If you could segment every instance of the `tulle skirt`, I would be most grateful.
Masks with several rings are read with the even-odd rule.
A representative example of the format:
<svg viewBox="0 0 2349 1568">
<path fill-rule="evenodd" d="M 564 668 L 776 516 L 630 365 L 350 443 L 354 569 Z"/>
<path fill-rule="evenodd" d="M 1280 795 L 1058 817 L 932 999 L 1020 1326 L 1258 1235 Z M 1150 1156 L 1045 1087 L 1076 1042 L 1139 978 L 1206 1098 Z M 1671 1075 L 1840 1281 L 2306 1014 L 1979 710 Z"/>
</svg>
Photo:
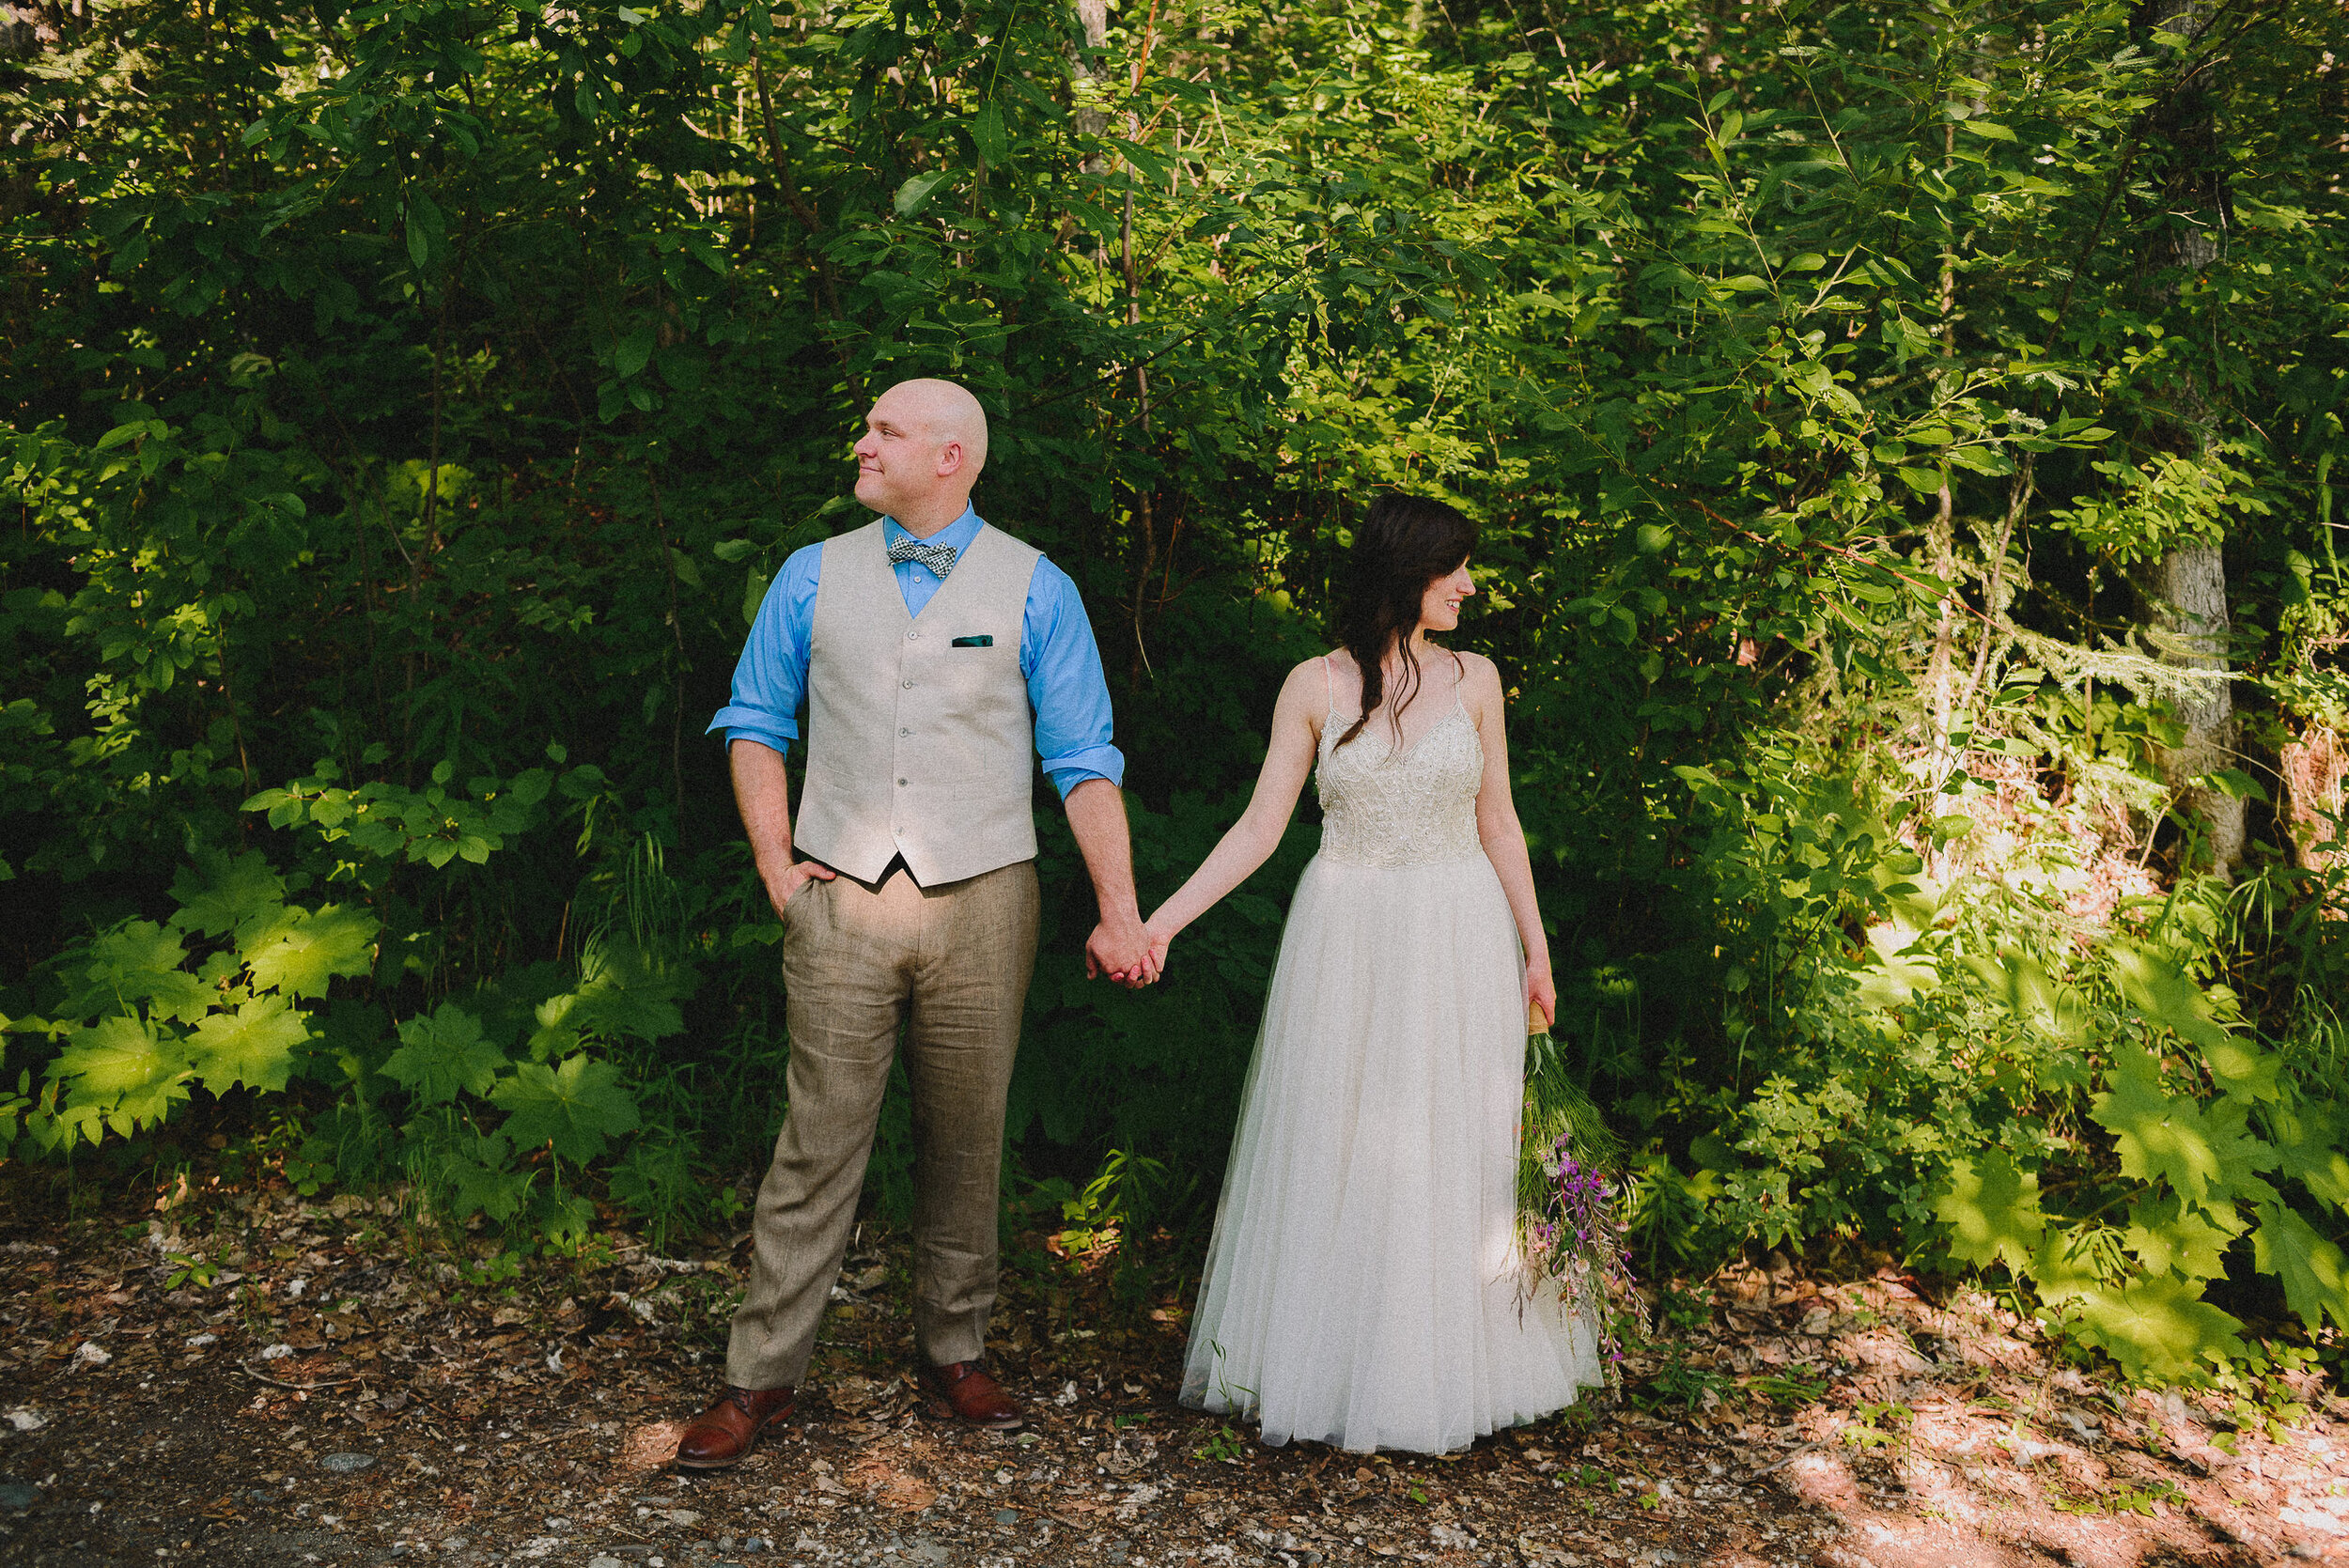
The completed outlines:
<svg viewBox="0 0 2349 1568">
<path fill-rule="evenodd" d="M 1553 1412 L 1602 1379 L 1595 1335 L 1546 1283 L 1529 1288 L 1515 1234 L 1515 1175 L 1524 1055 L 1523 966 L 1513 919 L 1491 862 L 1481 855 L 1463 862 L 1380 869 L 1315 859 L 1302 874 L 1268 994 L 1187 1352 L 1184 1403 L 1256 1419 L 1268 1445 L 1302 1436 L 1355 1451 L 1451 1452 L 1488 1433 Z"/>
</svg>

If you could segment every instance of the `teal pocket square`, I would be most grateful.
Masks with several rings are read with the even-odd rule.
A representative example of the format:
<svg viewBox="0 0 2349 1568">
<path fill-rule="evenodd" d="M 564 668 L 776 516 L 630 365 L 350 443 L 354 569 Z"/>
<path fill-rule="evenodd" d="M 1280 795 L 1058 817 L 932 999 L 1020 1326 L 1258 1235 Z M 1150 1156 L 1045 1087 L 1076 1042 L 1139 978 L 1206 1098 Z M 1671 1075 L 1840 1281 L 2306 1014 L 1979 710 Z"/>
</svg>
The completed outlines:
<svg viewBox="0 0 2349 1568">
<path fill-rule="evenodd" d="M 992 647 L 994 641 L 992 636 L 988 634 L 957 637 L 953 639 L 950 645 L 954 647 Z"/>
</svg>

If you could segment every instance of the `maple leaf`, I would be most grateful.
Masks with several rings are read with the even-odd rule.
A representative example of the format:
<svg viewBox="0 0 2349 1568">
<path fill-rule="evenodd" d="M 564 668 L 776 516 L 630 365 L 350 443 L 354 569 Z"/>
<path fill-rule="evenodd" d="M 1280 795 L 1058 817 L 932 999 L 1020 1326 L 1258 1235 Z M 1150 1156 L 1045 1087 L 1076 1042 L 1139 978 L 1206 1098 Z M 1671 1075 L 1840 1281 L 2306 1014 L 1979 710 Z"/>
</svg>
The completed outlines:
<svg viewBox="0 0 2349 1568">
<path fill-rule="evenodd" d="M 240 947 L 250 966 L 256 989 L 279 989 L 294 996 L 323 996 L 333 976 L 366 974 L 372 966 L 372 945 L 381 923 L 363 911 L 328 904 L 315 912 L 289 907 L 278 916 L 240 934 Z"/>
<path fill-rule="evenodd" d="M 2146 1278 L 2119 1290 L 2101 1285 L 2083 1292 L 2077 1308 L 2082 1339 L 2112 1357 L 2132 1382 L 2174 1382 L 2194 1372 L 2204 1359 L 2221 1361 L 2248 1353 L 2238 1334 L 2242 1322 L 2201 1299 L 2200 1287 L 2162 1274 Z"/>
<path fill-rule="evenodd" d="M 2321 1330 L 2324 1317 L 2329 1316 L 2337 1327 L 2349 1327 L 2349 1263 L 2339 1247 L 2322 1236 L 2295 1211 L 2278 1203 L 2261 1203 L 2257 1210 L 2261 1222 L 2253 1236 L 2256 1266 L 2280 1280 L 2288 1307 L 2314 1332 Z"/>
<path fill-rule="evenodd" d="M 460 1091 L 488 1097 L 500 1070 L 508 1065 L 506 1056 L 495 1045 L 485 1040 L 481 1024 L 471 1013 L 452 1002 L 444 1002 L 432 1017 L 408 1019 L 398 1027 L 402 1044 L 385 1062 L 381 1071 L 412 1091 L 425 1105 L 441 1105 L 453 1100 Z"/>
<path fill-rule="evenodd" d="M 181 869 L 170 891 L 181 907 L 171 922 L 172 926 L 215 938 L 252 923 L 272 917 L 282 906 L 284 884 L 264 856 L 256 850 L 231 857 L 214 851 L 197 855 L 194 865 Z"/>
<path fill-rule="evenodd" d="M 1936 1203 L 1935 1217 L 1951 1229 L 1950 1253 L 1957 1261 L 1983 1267 L 2002 1257 L 2011 1269 L 2026 1268 L 2039 1245 L 2045 1228 L 2036 1172 L 2018 1172 L 2006 1150 L 1992 1148 L 1977 1158 L 1962 1157 L 1952 1162 L 1949 1187 Z"/>
<path fill-rule="evenodd" d="M 2092 1118 L 2114 1135 L 2123 1174 L 2140 1181 L 2166 1180 L 2176 1192 L 2199 1204 L 2210 1202 L 2212 1184 L 2220 1177 L 2221 1158 L 2208 1132 L 2201 1108 L 2191 1099 L 2167 1094 L 2146 1071 L 2125 1069 L 2117 1063 L 2110 1090 L 2094 1097 L 2090 1106 Z"/>
<path fill-rule="evenodd" d="M 233 1011 L 214 1012 L 198 1022 L 192 1038 L 194 1070 L 206 1087 L 216 1094 L 240 1082 L 257 1090 L 283 1091 L 290 1073 L 294 1051 L 310 1037 L 306 1021 L 281 994 L 248 999 Z"/>
<path fill-rule="evenodd" d="M 2176 966 L 2150 954 L 2124 946 L 2115 949 L 2112 961 L 2123 998 L 2147 1017 L 2207 1050 L 2227 1048 L 2233 1040 L 2225 1027 L 2215 1020 L 2208 998 L 2199 986 Z"/>
<path fill-rule="evenodd" d="M 2311 1104 L 2274 1114 L 2275 1144 L 2280 1169 L 2287 1176 L 2299 1180 L 2312 1196 L 2339 1210 L 2349 1210 L 2349 1155 L 2342 1152 L 2344 1138 L 2343 1118 L 2336 1107 Z"/>
<path fill-rule="evenodd" d="M 65 1100 L 70 1108 L 95 1111 L 118 1133 L 128 1137 L 140 1126 L 157 1125 L 165 1119 L 173 1103 L 190 1097 L 186 1084 L 192 1070 L 179 1050 L 179 1037 L 162 1033 L 153 1022 L 129 1016 L 117 1016 L 74 1032 L 70 1045 L 48 1068 L 49 1078 L 70 1080 Z"/>
<path fill-rule="evenodd" d="M 510 1113 L 503 1129 L 520 1148 L 551 1143 L 558 1156 L 583 1165 L 603 1152 L 606 1137 L 632 1130 L 639 1125 L 635 1100 L 621 1087 L 617 1069 L 582 1054 L 568 1057 L 557 1068 L 536 1063 L 521 1063 L 513 1075 L 498 1082 L 489 1097 Z"/>
<path fill-rule="evenodd" d="M 2188 1280 L 2206 1280 L 2224 1277 L 2223 1253 L 2245 1227 L 2231 1206 L 2210 1211 L 2185 1204 L 2173 1192 L 2147 1196 L 2132 1206 L 2123 1242 L 2152 1274 L 2173 1272 Z"/>
<path fill-rule="evenodd" d="M 56 1011 L 64 1017 L 84 1017 L 148 1001 L 155 1015 L 190 1022 L 209 1010 L 213 999 L 205 984 L 181 967 L 187 955 L 178 934 L 148 921 L 129 921 L 96 938 L 89 946 L 90 962 L 82 970 L 89 985 L 58 1004 Z"/>
</svg>

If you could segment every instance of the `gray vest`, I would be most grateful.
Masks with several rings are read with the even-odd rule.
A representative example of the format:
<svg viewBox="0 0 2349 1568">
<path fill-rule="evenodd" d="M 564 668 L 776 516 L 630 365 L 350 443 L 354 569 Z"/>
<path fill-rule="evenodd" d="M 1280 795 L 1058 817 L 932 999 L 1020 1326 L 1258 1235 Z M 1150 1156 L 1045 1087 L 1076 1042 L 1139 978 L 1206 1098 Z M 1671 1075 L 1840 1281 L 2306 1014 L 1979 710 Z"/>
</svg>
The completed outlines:
<svg viewBox="0 0 2349 1568">
<path fill-rule="evenodd" d="M 955 881 L 1034 857 L 1033 720 L 1019 654 L 1029 584 L 1041 552 L 991 526 L 983 526 L 917 618 L 907 613 L 879 520 L 824 542 L 811 632 L 806 771 L 794 838 L 805 853 L 851 877 L 873 882 L 899 854 L 924 888 Z"/>
</svg>

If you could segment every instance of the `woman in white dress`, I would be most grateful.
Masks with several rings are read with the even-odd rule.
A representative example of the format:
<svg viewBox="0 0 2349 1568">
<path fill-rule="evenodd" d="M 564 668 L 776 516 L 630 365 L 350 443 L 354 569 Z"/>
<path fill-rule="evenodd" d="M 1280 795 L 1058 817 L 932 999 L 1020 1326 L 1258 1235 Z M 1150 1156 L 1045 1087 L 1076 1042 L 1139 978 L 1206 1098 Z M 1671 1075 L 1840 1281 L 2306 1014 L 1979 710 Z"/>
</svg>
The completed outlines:
<svg viewBox="0 0 2349 1568">
<path fill-rule="evenodd" d="M 1420 498 L 1384 497 L 1370 506 L 1350 555 L 1341 648 L 1292 670 L 1277 701 L 1266 762 L 1249 807 L 1190 879 L 1148 920 L 1158 968 L 1175 936 L 1259 867 L 1281 841 L 1308 772 L 1317 769 L 1324 835 L 1295 893 L 1268 998 L 1187 1353 L 1184 1403 L 1256 1418 L 1268 1445 L 1305 1437 L 1357 1451 L 1447 1452 L 1562 1407 L 1603 1378 L 1592 1327 L 1567 1312 L 1554 1284 L 1528 1277 L 1517 1240 L 1517 1159 L 1528 1008 L 1548 1020 L 1556 998 L 1524 839 L 1511 799 L 1499 675 L 1488 659 L 1437 648 L 1427 633 L 1453 630 L 1473 585 L 1466 566 L 1475 528 L 1454 508 Z"/>
</svg>

